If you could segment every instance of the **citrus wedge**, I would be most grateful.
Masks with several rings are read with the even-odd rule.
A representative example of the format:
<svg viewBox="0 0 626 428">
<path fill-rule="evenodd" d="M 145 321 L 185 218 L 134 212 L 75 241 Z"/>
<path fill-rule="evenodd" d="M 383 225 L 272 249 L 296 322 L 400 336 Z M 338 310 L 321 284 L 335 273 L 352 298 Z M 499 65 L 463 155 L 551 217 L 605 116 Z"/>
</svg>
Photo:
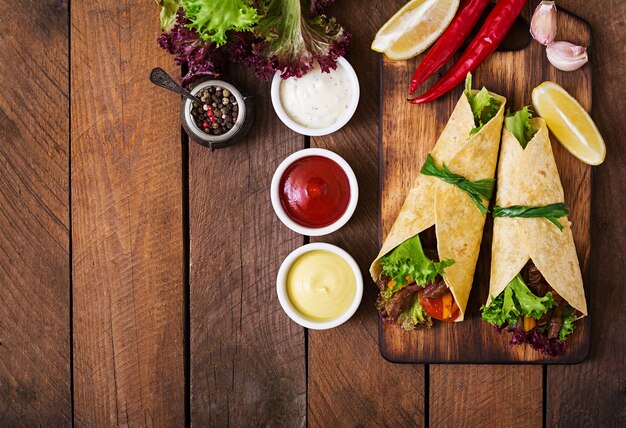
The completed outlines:
<svg viewBox="0 0 626 428">
<path fill-rule="evenodd" d="M 535 88 L 532 92 L 532 102 L 535 110 L 545 121 L 549 129 L 567 150 L 581 161 L 590 165 L 599 165 L 604 161 L 606 154 L 606 147 L 604 141 L 595 124 L 589 115 L 576 99 L 569 94 L 566 90 L 554 82 L 546 81 Z"/>
<path fill-rule="evenodd" d="M 443 32 L 451 22 L 459 5 L 459 0 L 411 0 L 386 22 L 377 33 L 371 46 L 372 50 L 383 53 L 392 60 L 404 60 L 418 55 L 431 45 Z"/>
</svg>

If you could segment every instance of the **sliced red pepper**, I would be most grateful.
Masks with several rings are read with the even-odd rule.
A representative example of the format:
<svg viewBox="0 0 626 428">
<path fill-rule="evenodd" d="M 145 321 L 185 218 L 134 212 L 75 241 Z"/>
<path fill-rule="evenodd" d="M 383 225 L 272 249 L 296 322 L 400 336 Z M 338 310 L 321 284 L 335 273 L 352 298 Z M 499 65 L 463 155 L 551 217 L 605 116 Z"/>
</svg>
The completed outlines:
<svg viewBox="0 0 626 428">
<path fill-rule="evenodd" d="M 434 299 L 425 298 L 423 291 L 420 291 L 418 295 L 419 301 L 427 314 L 433 318 L 446 322 L 451 322 L 457 319 L 460 313 L 459 308 L 450 292 L 446 293 L 442 298 Z"/>
<path fill-rule="evenodd" d="M 488 16 L 480 30 L 459 59 L 432 88 L 422 95 L 408 101 L 414 104 L 420 104 L 432 101 L 445 94 L 462 82 L 468 73 L 473 71 L 494 51 L 504 38 L 520 13 L 527 0 L 500 0 Z"/>
<path fill-rule="evenodd" d="M 424 57 L 416 69 L 412 79 L 409 94 L 412 95 L 417 89 L 424 82 L 450 60 L 458 50 L 466 39 L 478 21 L 489 2 L 488 0 L 465 0 L 460 6 L 458 11 L 455 17 L 448 27 Z"/>
</svg>

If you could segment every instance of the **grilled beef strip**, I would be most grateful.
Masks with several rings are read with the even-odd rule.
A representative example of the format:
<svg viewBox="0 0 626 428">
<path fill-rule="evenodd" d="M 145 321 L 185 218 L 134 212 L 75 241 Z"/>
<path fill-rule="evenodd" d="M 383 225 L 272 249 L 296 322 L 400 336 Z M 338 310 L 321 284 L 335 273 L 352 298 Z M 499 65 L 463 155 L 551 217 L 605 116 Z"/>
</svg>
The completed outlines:
<svg viewBox="0 0 626 428">
<path fill-rule="evenodd" d="M 376 284 L 381 292 L 386 290 L 387 289 L 387 285 L 391 279 L 388 275 L 381 274 L 376 282 Z"/>
<path fill-rule="evenodd" d="M 554 339 L 558 337 L 561 328 L 563 324 L 562 313 L 562 306 L 556 306 L 553 311 L 553 316 L 550 318 L 548 330 L 548 339 Z"/>
<path fill-rule="evenodd" d="M 433 282 L 426 285 L 424 293 L 424 297 L 431 299 L 438 299 L 444 296 L 448 292 L 448 288 L 442 276 L 438 275 Z"/>
<path fill-rule="evenodd" d="M 531 260 L 529 261 L 523 271 L 523 276 L 530 290 L 539 297 L 545 296 L 548 291 L 550 291 L 556 304 L 553 308 L 547 311 L 537 322 L 537 326 L 548 326 L 547 335 L 548 339 L 556 339 L 563 324 L 562 313 L 565 303 L 563 298 L 551 288 L 541 273 Z"/>
<path fill-rule="evenodd" d="M 525 267 L 525 271 L 522 276 L 523 276 L 529 288 L 536 296 L 540 297 L 544 297 L 549 290 L 549 285 L 541 273 L 531 260 L 529 261 Z"/>
<path fill-rule="evenodd" d="M 381 314 L 383 321 L 388 323 L 392 323 L 396 322 L 401 313 L 407 309 L 413 297 L 422 287 L 415 285 L 410 285 L 396 292 L 389 300 L 381 305 L 380 300 L 383 296 L 379 296 L 379 301 L 377 305 Z"/>
</svg>

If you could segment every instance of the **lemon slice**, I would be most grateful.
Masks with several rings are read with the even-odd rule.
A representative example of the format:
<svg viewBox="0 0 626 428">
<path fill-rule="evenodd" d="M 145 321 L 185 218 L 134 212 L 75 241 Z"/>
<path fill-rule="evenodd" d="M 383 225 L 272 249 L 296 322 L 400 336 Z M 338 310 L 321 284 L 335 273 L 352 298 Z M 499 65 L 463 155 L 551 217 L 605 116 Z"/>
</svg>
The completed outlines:
<svg viewBox="0 0 626 428">
<path fill-rule="evenodd" d="M 443 32 L 451 22 L 459 5 L 459 0 L 411 0 L 383 25 L 377 33 L 371 46 L 372 50 L 383 53 L 389 58 L 395 60 L 404 60 L 418 55 L 431 45 Z"/>
<path fill-rule="evenodd" d="M 582 106 L 563 88 L 554 82 L 546 81 L 535 88 L 532 92 L 532 102 L 535 110 L 545 121 L 549 129 L 569 152 L 581 161 L 590 165 L 599 165 L 604 161 L 606 154 L 606 147 L 603 139 L 592 119 Z"/>
</svg>

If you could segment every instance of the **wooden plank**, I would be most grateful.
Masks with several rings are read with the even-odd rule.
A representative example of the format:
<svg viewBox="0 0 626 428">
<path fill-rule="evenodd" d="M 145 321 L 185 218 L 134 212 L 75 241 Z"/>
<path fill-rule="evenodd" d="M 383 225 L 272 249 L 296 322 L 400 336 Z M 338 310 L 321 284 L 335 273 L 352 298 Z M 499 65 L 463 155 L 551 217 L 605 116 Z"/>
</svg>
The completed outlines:
<svg viewBox="0 0 626 428">
<path fill-rule="evenodd" d="M 346 159 L 355 171 L 360 187 L 359 204 L 351 221 L 339 231 L 329 236 L 312 239 L 312 241 L 330 242 L 347 250 L 357 261 L 364 275 L 365 292 L 360 308 L 350 321 L 337 328 L 323 331 L 309 331 L 309 421 L 311 426 L 424 426 L 424 367 L 420 365 L 393 365 L 383 359 L 378 350 L 378 319 L 374 305 L 378 290 L 369 279 L 368 269 L 379 248 L 378 233 L 379 226 L 378 155 L 379 75 L 379 56 L 369 48 L 377 29 L 404 3 L 379 0 L 363 8 L 353 1 L 338 2 L 331 12 L 353 33 L 351 52 L 348 57 L 360 80 L 361 92 L 359 107 L 353 119 L 341 130 L 328 136 L 311 138 L 311 145 L 334 151 Z M 370 13 L 377 9 L 382 13 Z"/>
<path fill-rule="evenodd" d="M 254 124 L 247 138 L 231 147 L 213 151 L 194 143 L 189 143 L 190 278 L 191 390 L 191 424 L 199 426 L 304 426 L 306 418 L 306 381 L 304 331 L 282 311 L 275 291 L 276 275 L 281 262 L 287 254 L 303 243 L 303 238 L 286 228 L 274 214 L 269 195 L 271 178 L 278 164 L 289 154 L 303 147 L 304 138 L 287 129 L 270 108 L 269 84 L 238 71 L 234 74 L 228 74 L 223 77 L 254 97 L 255 113 Z"/>
<path fill-rule="evenodd" d="M 79 426 L 141 425 L 175 425 L 184 420 L 183 303 L 183 277 L 181 152 L 178 114 L 179 98 L 151 85 L 148 80 L 149 70 L 156 65 L 166 65 L 175 74 L 179 72 L 169 55 L 157 47 L 158 25 L 158 7 L 154 2 L 98 0 L 94 2 L 75 2 L 71 6 L 72 164 L 73 298 L 75 423 Z"/>
<path fill-rule="evenodd" d="M 71 426 L 70 295 L 69 176 L 69 144 L 68 21 L 67 2 L 47 0 L 38 2 L 1 2 L 0 9 L 2 20 L 2 35 L 0 41 L 0 191 L 0 426 L 33 426 L 45 423 L 56 426 Z"/>
<path fill-rule="evenodd" d="M 500 428 L 525 426 L 530 427 L 540 427 L 542 423 L 542 371 L 540 367 L 526 366 L 479 365 L 474 366 L 460 365 L 431 365 L 430 406 L 430 427 L 459 426 L 483 426 L 489 422 Z"/>
<path fill-rule="evenodd" d="M 623 2 L 615 1 L 603 2 L 601 8 L 597 3 L 571 0 L 558 5 L 568 8 L 588 20 L 594 31 L 590 51 L 594 75 L 594 101 L 591 113 L 606 142 L 608 154 L 604 164 L 594 168 L 592 205 L 593 203 L 591 274 L 593 285 L 591 304 L 589 308 L 593 330 L 590 356 L 583 364 L 572 366 L 548 366 L 546 395 L 547 401 L 546 418 L 547 426 L 626 426 L 626 399 L 624 393 L 624 381 L 626 377 L 626 344 L 624 340 L 625 312 L 617 309 L 626 306 L 626 296 L 622 288 L 626 263 L 626 231 L 623 214 L 626 210 L 626 197 L 623 190 L 626 186 L 623 170 L 626 151 L 622 142 L 623 134 L 620 124 L 623 120 L 620 108 L 615 108 L 626 96 L 623 83 L 626 79 L 623 59 L 626 54 L 626 44 L 617 41 L 624 39 L 623 20 L 624 9 Z"/>
</svg>

